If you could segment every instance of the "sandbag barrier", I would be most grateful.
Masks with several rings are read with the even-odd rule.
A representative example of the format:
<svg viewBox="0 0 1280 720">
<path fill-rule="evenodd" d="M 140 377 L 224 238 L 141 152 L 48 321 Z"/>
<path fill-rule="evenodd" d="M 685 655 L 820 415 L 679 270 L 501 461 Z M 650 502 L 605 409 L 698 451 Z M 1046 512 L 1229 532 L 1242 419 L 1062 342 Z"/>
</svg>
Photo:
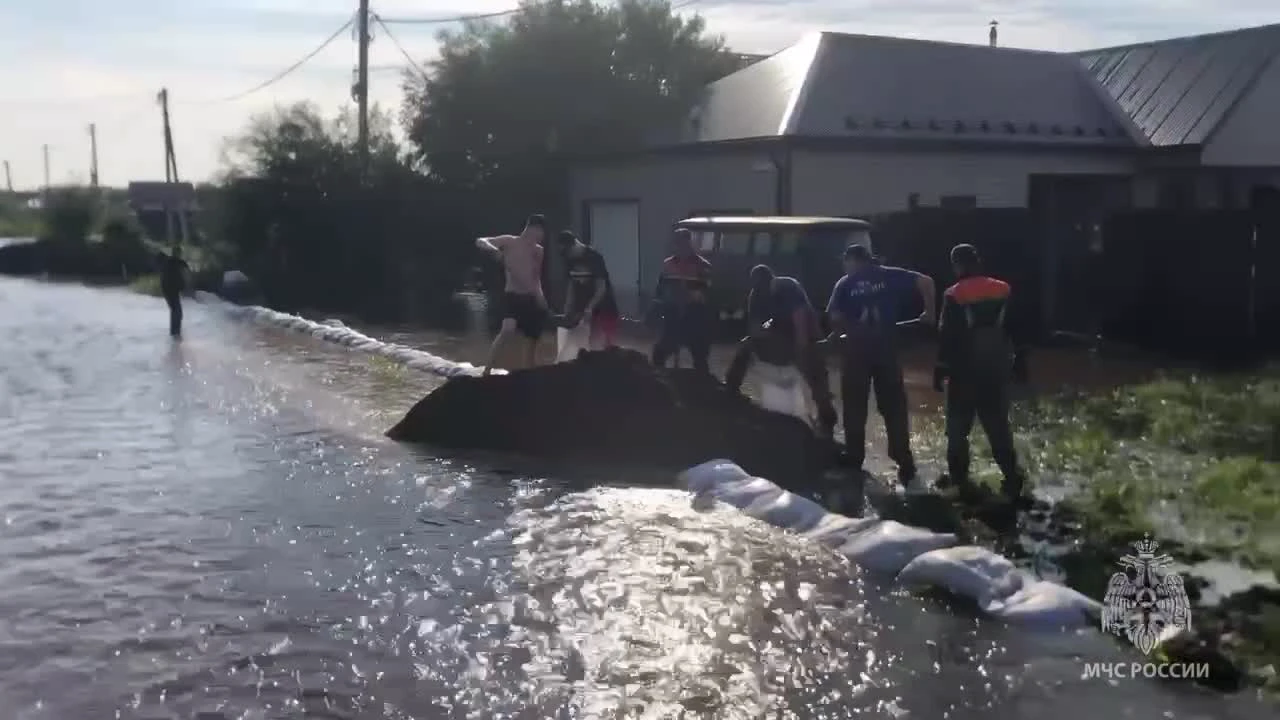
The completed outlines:
<svg viewBox="0 0 1280 720">
<path fill-rule="evenodd" d="M 1041 580 L 1018 568 L 1005 557 L 978 546 L 959 545 L 956 534 L 938 533 L 879 518 L 854 519 L 832 513 L 813 501 L 780 488 L 768 479 L 753 477 L 731 461 L 722 459 L 706 462 L 680 473 L 678 482 L 693 494 L 696 506 L 717 500 L 777 527 L 792 531 L 835 549 L 857 565 L 875 573 L 892 576 L 905 586 L 940 588 L 956 596 L 973 600 L 983 613 L 1012 624 L 1044 629 L 1073 629 L 1095 624 L 1100 616 L 1101 604 L 1061 584 Z"/>
<path fill-rule="evenodd" d="M 680 472 L 679 483 L 695 495 L 695 502 L 721 501 L 757 519 L 800 534 L 837 550 L 857 565 L 876 573 L 893 576 L 906 587 L 937 587 L 975 602 L 985 614 L 1015 624 L 1044 628 L 1078 628 L 1096 622 L 1101 604 L 1063 585 L 1038 579 L 1015 567 L 1007 558 L 977 546 L 959 545 L 956 534 L 934 532 L 879 518 L 854 519 L 831 513 L 813 501 L 787 491 L 767 479 L 753 477 L 731 461 L 718 458 Z M 444 377 L 479 375 L 482 369 L 468 363 L 458 363 L 406 346 L 377 340 L 333 320 L 320 323 L 263 307 L 234 305 L 206 292 L 196 294 L 202 302 L 219 305 L 230 315 L 303 333 L 319 339 L 403 362 L 406 366 Z"/>
<path fill-rule="evenodd" d="M 211 293 L 199 292 L 195 296 L 203 303 L 219 306 L 233 317 L 248 319 L 255 322 L 293 330 L 329 342 L 402 362 L 408 367 L 442 377 L 479 376 L 484 368 L 463 362 L 456 362 L 403 345 L 381 341 L 363 334 L 336 320 L 316 322 L 301 317 L 259 306 L 233 304 Z M 493 374 L 505 374 L 504 370 L 495 370 Z"/>
</svg>

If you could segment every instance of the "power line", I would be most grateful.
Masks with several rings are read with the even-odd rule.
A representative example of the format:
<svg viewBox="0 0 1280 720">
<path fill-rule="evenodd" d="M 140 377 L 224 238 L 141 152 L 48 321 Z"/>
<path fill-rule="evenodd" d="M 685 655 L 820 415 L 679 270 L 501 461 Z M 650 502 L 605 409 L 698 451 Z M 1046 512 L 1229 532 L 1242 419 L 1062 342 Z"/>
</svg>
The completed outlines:
<svg viewBox="0 0 1280 720">
<path fill-rule="evenodd" d="M 436 24 L 441 24 L 470 21 L 492 19 L 513 15 L 519 12 L 521 8 L 516 8 L 508 10 L 487 13 L 434 18 L 382 18 L 381 22 L 389 24 L 425 25 Z"/>
<path fill-rule="evenodd" d="M 232 102 L 260 91 L 282 80 L 300 68 L 319 54 L 335 41 L 345 32 L 351 28 L 355 19 L 354 13 L 344 24 L 335 31 L 317 47 L 294 63 L 267 80 L 249 89 L 231 96 L 212 102 Z"/>
<path fill-rule="evenodd" d="M 375 13 L 373 17 L 375 21 L 382 29 L 395 48 L 399 51 L 408 63 L 410 67 L 423 77 L 427 77 L 427 74 L 413 58 L 412 56 L 397 39 L 381 16 Z"/>
<path fill-rule="evenodd" d="M 514 15 L 522 10 L 520 8 L 514 8 L 509 10 L 478 14 L 433 18 L 382 18 L 381 22 L 389 24 L 429 25 L 492 19 Z M 704 1 L 702 0 L 686 0 L 682 2 L 676 3 L 671 6 L 672 11 L 683 9 Z"/>
</svg>

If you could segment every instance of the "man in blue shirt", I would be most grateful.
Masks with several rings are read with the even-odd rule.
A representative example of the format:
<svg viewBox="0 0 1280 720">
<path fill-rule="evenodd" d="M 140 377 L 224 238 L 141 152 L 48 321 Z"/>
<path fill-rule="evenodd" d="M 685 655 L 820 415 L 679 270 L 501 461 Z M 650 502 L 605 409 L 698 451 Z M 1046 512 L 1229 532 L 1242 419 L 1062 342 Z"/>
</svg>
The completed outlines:
<svg viewBox="0 0 1280 720">
<path fill-rule="evenodd" d="M 751 290 L 747 299 L 747 318 L 749 335 L 739 343 L 725 378 L 725 385 L 732 392 L 739 392 L 751 362 L 755 359 L 777 365 L 796 365 L 806 380 L 819 415 L 820 430 L 828 440 L 832 435 L 837 421 L 825 360 L 816 344 L 820 337 L 820 325 L 818 315 L 800 283 L 792 277 L 778 276 L 766 265 L 757 265 L 751 272 Z"/>
<path fill-rule="evenodd" d="M 865 459 L 865 432 L 869 395 L 873 387 L 877 408 L 885 423 L 889 457 L 897 464 L 899 479 L 906 486 L 915 477 L 916 467 L 910 447 L 908 404 L 901 365 L 898 357 L 896 324 L 914 294 L 922 299 L 924 311 L 918 320 L 931 324 L 935 315 L 936 292 L 933 280 L 921 273 L 879 264 L 868 248 L 851 244 L 844 253 L 846 275 L 835 284 L 827 310 L 832 324 L 833 336 L 844 336 L 840 343 L 842 362 L 841 390 L 847 450 L 852 467 L 860 468 Z"/>
</svg>

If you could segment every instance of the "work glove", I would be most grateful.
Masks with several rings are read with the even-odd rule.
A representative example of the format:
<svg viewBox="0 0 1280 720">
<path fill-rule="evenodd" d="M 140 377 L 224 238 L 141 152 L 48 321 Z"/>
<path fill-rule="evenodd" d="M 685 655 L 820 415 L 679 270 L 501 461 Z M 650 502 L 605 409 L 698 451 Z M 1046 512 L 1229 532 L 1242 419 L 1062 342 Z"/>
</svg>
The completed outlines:
<svg viewBox="0 0 1280 720">
<path fill-rule="evenodd" d="M 936 366 L 933 372 L 933 389 L 940 393 L 945 391 L 945 385 L 947 377 L 947 369 L 942 366 Z"/>
<path fill-rule="evenodd" d="M 1025 353 L 1019 351 L 1014 354 L 1012 369 L 1013 378 L 1016 383 L 1025 384 L 1028 382 L 1028 370 Z"/>
</svg>

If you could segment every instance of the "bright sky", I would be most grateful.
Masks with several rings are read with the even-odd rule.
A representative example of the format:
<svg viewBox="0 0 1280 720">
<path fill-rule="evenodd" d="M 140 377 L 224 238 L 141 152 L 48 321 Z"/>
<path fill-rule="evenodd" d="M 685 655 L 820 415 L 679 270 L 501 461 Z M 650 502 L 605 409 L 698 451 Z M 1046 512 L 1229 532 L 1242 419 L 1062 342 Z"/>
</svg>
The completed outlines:
<svg viewBox="0 0 1280 720">
<path fill-rule="evenodd" d="M 0 4 L 0 159 L 11 162 L 14 188 L 36 188 L 43 182 L 42 145 L 49 144 L 53 182 L 87 181 L 90 155 L 87 125 L 97 123 L 101 183 L 120 186 L 131 180 L 164 178 L 160 112 L 154 98 L 161 87 L 169 87 L 178 167 L 183 180 L 205 180 L 218 173 L 223 139 L 238 132 L 249 116 L 278 104 L 311 99 L 327 111 L 348 101 L 356 50 L 353 36 L 347 32 L 300 70 L 267 89 L 231 103 L 219 101 L 265 81 L 315 48 L 353 14 L 357 0 L 17 0 Z M 745 52 L 775 52 L 810 31 L 824 29 L 985 44 L 989 20 L 1000 20 L 1001 44 L 1044 49 L 1075 50 L 1280 22 L 1280 4 L 1275 0 L 968 0 L 675 0 L 706 16 L 711 30 L 724 34 L 733 48 Z M 518 0 L 371 0 L 382 17 L 445 17 L 510 9 Z M 371 95 L 375 102 L 398 109 L 403 56 L 375 25 L 371 59 Z M 434 54 L 436 25 L 391 25 L 396 38 L 423 64 Z"/>
</svg>

